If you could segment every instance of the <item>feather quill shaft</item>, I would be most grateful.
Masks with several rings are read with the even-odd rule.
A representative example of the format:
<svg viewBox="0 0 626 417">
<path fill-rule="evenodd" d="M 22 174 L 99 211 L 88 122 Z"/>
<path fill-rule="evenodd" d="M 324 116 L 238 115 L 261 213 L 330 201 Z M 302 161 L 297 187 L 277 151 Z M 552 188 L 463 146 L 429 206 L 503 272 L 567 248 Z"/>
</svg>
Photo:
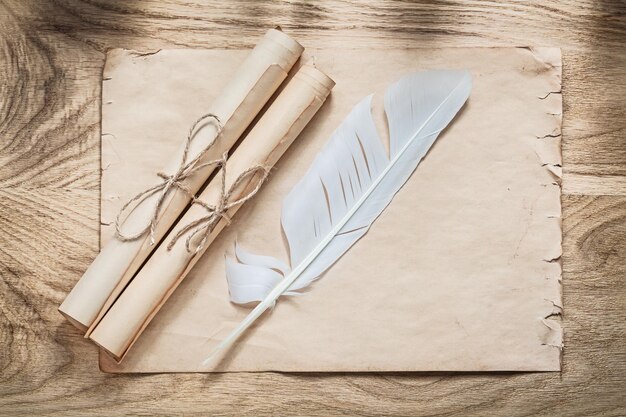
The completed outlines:
<svg viewBox="0 0 626 417">
<path fill-rule="evenodd" d="M 283 204 L 283 226 L 292 254 L 292 271 L 276 268 L 285 276 L 269 291 L 246 291 L 247 299 L 261 301 L 236 328 L 223 340 L 203 362 L 203 366 L 207 366 L 218 352 L 228 347 L 244 333 L 281 295 L 292 294 L 310 284 L 362 237 L 415 169 L 441 131 L 445 128 L 465 102 L 471 88 L 471 77 L 467 71 L 431 71 L 406 76 L 388 89 L 385 96 L 385 111 L 389 122 L 391 158 L 387 158 L 371 118 L 371 95 L 360 102 L 333 135 L 326 147 L 322 150 L 305 176 L 288 195 Z M 269 270 L 267 260 L 274 259 L 275 265 L 283 265 L 280 260 L 264 256 L 262 265 L 254 264 L 255 255 L 248 255 L 242 262 L 250 269 L 242 270 L 234 263 L 226 263 L 232 300 L 238 282 L 246 281 L 244 275 Z M 337 154 L 351 156 L 353 167 L 346 168 L 337 163 Z M 325 213 L 313 190 L 321 195 L 318 180 L 321 184 L 327 205 Z M 313 231 L 302 231 L 305 216 L 313 221 Z M 357 198 L 349 205 L 349 195 Z M 333 219 L 333 212 L 340 215 L 338 219 Z M 433 106 L 429 106 L 432 100 L 439 101 Z M 305 200 L 313 197 L 313 202 Z"/>
</svg>

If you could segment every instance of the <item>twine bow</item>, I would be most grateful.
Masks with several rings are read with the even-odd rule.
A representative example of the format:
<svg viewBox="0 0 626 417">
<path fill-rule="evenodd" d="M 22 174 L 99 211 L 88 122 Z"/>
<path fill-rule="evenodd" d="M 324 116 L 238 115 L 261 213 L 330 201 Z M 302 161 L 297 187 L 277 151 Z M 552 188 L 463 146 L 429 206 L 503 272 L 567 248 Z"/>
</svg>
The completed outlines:
<svg viewBox="0 0 626 417">
<path fill-rule="evenodd" d="M 227 213 L 230 208 L 244 203 L 254 197 L 261 187 L 268 175 L 268 169 L 261 165 L 256 165 L 247 169 L 237 177 L 228 190 L 226 190 L 226 154 L 225 154 L 220 162 L 221 168 L 221 189 L 219 201 L 216 205 L 212 205 L 198 199 L 194 198 L 193 204 L 197 204 L 205 208 L 209 214 L 191 222 L 179 230 L 169 243 L 167 248 L 169 251 L 184 234 L 189 233 L 185 245 L 188 252 L 196 254 L 202 250 L 210 233 L 223 217 L 230 224 L 231 220 Z M 262 173 L 254 188 L 234 201 L 230 201 L 231 197 L 236 191 L 248 178 L 252 179 L 253 176 L 259 172 Z M 198 235 L 203 236 L 192 252 L 191 248 L 191 240 Z"/>
<path fill-rule="evenodd" d="M 212 165 L 223 165 L 224 157 L 201 164 L 197 164 L 202 158 L 214 145 L 222 129 L 222 124 L 218 117 L 213 114 L 205 114 L 196 120 L 191 127 L 188 134 L 180 165 L 177 171 L 171 175 L 161 172 L 156 173 L 164 181 L 139 193 L 128 201 L 121 209 L 116 218 L 116 237 L 122 241 L 130 241 L 138 239 L 149 231 L 151 245 L 155 245 L 155 227 L 159 217 L 165 199 L 169 192 L 174 189 L 179 189 L 185 192 L 194 198 L 193 194 L 189 188 L 184 185 L 183 181 L 199 170 Z M 121 229 L 123 224 L 135 209 L 153 195 L 159 193 L 159 197 L 154 209 L 153 214 L 149 222 L 137 233 L 128 235 L 123 233 Z M 190 145 L 196 133 L 197 126 L 206 119 L 211 119 L 217 124 L 217 132 L 212 142 L 206 147 L 194 158 L 190 161 L 187 161 Z M 134 203 L 134 207 L 124 216 L 125 211 Z"/>
</svg>

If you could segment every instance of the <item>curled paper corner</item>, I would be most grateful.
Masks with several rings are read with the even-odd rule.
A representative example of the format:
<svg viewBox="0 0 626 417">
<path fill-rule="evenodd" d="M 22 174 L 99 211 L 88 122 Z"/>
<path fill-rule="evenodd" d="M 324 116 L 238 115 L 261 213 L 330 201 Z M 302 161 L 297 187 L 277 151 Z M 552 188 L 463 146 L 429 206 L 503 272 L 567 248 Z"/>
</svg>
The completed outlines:
<svg viewBox="0 0 626 417">
<path fill-rule="evenodd" d="M 520 46 L 517 48 L 527 50 L 529 54 L 531 54 L 536 61 L 544 65 L 546 69 L 552 68 L 558 70 L 558 75 L 560 79 L 562 64 L 562 56 L 561 49 L 557 47 L 548 47 L 526 46 Z"/>
<path fill-rule="evenodd" d="M 113 75 L 118 67 L 123 64 L 127 64 L 129 60 L 137 58 L 143 58 L 155 55 L 163 51 L 160 49 L 142 52 L 123 48 L 112 48 L 107 50 L 102 75 L 102 82 L 113 81 Z M 106 102 L 105 95 L 105 91 L 103 91 L 103 102 Z"/>
<path fill-rule="evenodd" d="M 562 66 L 562 62 L 561 49 L 557 47 L 529 47 L 528 50 L 532 53 L 536 60 L 545 64 L 551 67 L 560 69 Z"/>
<path fill-rule="evenodd" d="M 104 67 L 102 76 L 104 81 L 109 81 L 113 78 L 112 76 L 115 71 L 119 65 L 125 61 L 129 55 L 131 55 L 132 51 L 122 48 L 111 48 L 106 51 L 106 55 Z"/>
</svg>

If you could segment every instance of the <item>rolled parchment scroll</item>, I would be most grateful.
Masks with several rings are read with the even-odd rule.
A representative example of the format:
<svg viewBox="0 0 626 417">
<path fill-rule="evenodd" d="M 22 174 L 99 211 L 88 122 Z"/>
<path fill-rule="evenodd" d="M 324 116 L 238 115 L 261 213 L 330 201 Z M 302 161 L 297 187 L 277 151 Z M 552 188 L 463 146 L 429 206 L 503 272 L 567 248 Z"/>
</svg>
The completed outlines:
<svg viewBox="0 0 626 417">
<path fill-rule="evenodd" d="M 280 30 L 270 29 L 249 55 L 220 94 L 205 111 L 220 118 L 221 132 L 217 135 L 220 126 L 216 123 L 200 123 L 189 147 L 187 161 L 195 159 L 214 139 L 216 144 L 200 158 L 196 165 L 219 158 L 224 152 L 229 150 L 287 77 L 289 71 L 303 52 L 303 47 Z M 79 329 L 85 330 L 97 323 L 190 202 L 190 194 L 177 187 L 172 187 L 165 195 L 152 233 L 146 233 L 133 240 L 112 239 L 102 250 L 60 306 L 59 311 Z M 125 220 L 121 229 L 124 235 L 138 234 L 153 217 L 160 194 L 155 193 L 133 209 Z M 196 193 L 204 184 L 216 167 L 212 165 L 198 170 L 180 182 L 190 193 Z M 172 176 L 180 167 L 185 147 L 183 145 L 163 172 Z M 155 175 L 155 185 L 162 181 Z"/>
<path fill-rule="evenodd" d="M 207 207 L 200 204 L 194 204 L 173 229 L 94 329 L 89 337 L 118 361 L 122 359 L 147 325 L 187 274 L 205 250 L 225 226 L 240 206 L 232 206 L 209 231 L 200 247 L 201 232 L 190 240 L 191 252 L 186 245 L 188 236 L 182 235 L 168 250 L 168 244 L 189 224 L 207 216 Z M 224 189 L 228 191 L 239 176 L 254 166 L 272 167 L 320 108 L 335 84 L 332 80 L 313 66 L 305 65 L 296 73 L 227 162 L 223 185 L 221 171 L 214 177 L 199 198 L 205 205 L 218 206 L 224 195 Z M 263 178 L 263 174 L 257 173 L 235 189 L 230 199 L 235 200 L 249 194 Z"/>
</svg>

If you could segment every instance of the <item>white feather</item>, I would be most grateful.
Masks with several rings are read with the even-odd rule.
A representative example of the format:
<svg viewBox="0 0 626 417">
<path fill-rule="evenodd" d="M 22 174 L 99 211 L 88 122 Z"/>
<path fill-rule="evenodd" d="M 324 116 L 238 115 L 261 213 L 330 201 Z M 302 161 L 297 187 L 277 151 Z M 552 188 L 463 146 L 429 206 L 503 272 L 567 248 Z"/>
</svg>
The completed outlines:
<svg viewBox="0 0 626 417">
<path fill-rule="evenodd" d="M 468 71 L 430 71 L 408 75 L 389 87 L 385 95 L 385 111 L 389 127 L 390 149 L 389 158 L 377 133 L 371 113 L 371 95 L 356 105 L 317 156 L 307 173 L 285 198 L 282 208 L 282 226 L 289 244 L 292 269 L 276 258 L 250 254 L 237 247 L 236 253 L 239 263 L 228 258 L 226 270 L 231 300 L 236 303 L 260 302 L 255 308 L 203 363 L 207 364 L 216 352 L 230 345 L 267 309 L 271 307 L 281 295 L 293 295 L 316 279 L 345 253 L 356 241 L 362 237 L 414 171 L 439 134 L 449 123 L 467 100 L 471 89 L 471 77 Z"/>
</svg>

